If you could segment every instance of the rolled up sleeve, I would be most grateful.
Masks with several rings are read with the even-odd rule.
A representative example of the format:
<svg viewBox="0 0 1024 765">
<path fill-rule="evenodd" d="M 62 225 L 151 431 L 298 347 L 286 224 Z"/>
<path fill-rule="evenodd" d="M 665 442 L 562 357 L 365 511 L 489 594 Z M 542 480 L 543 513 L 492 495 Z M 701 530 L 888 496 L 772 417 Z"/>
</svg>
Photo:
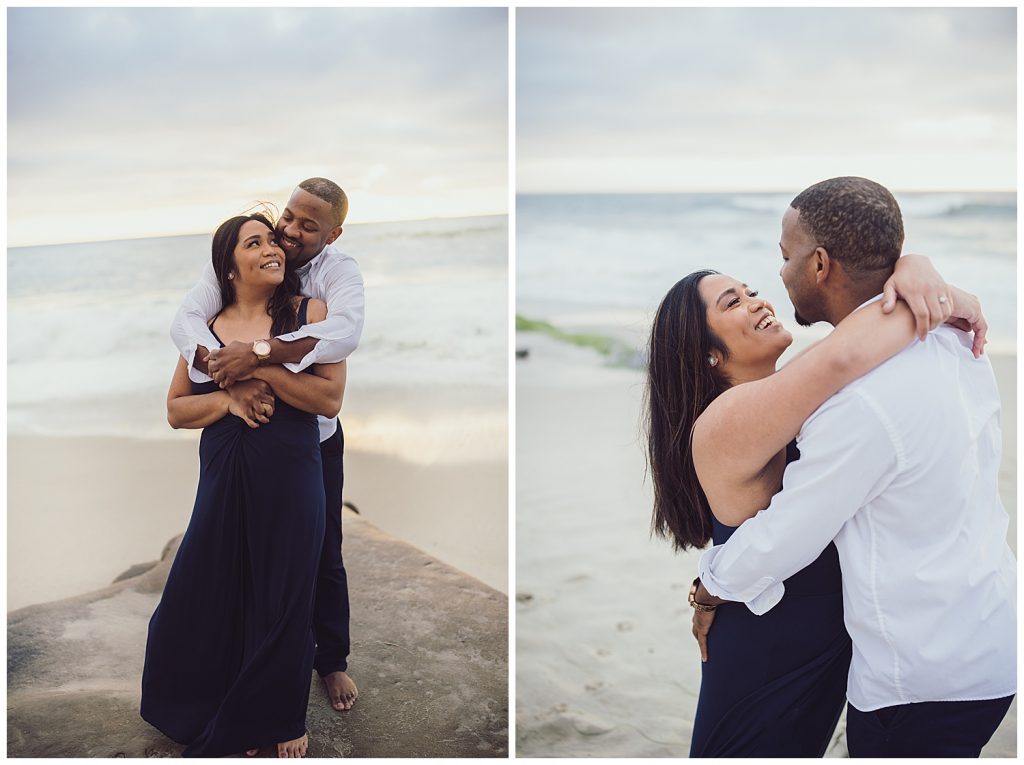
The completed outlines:
<svg viewBox="0 0 1024 765">
<path fill-rule="evenodd" d="M 280 340 L 288 342 L 307 337 L 318 338 L 318 344 L 301 361 L 283 364 L 292 372 L 300 372 L 315 363 L 336 363 L 345 359 L 357 348 L 362 333 L 364 317 L 364 288 L 362 276 L 354 259 L 347 257 L 337 257 L 330 260 L 325 266 L 320 278 L 322 283 L 308 291 L 316 297 L 320 297 L 327 303 L 328 315 L 323 321 L 305 325 L 294 332 L 279 336 Z"/>
<path fill-rule="evenodd" d="M 753 613 L 760 615 L 774 607 L 784 596 L 784 580 L 813 562 L 853 515 L 888 486 L 899 472 L 901 451 L 895 432 L 880 408 L 860 390 L 847 388 L 823 404 L 804 424 L 799 439 L 800 459 L 786 466 L 783 489 L 773 497 L 769 507 L 743 523 L 726 542 L 703 553 L 697 570 L 708 593 L 727 600 L 745 602 Z"/>
<path fill-rule="evenodd" d="M 222 298 L 212 263 L 208 262 L 204 268 L 199 281 L 186 295 L 171 324 L 170 331 L 171 338 L 188 365 L 188 373 L 191 380 L 198 383 L 210 381 L 211 378 L 193 366 L 195 354 L 200 344 L 209 350 L 219 347 L 219 343 L 209 329 L 208 321 L 215 316 L 222 306 Z"/>
</svg>

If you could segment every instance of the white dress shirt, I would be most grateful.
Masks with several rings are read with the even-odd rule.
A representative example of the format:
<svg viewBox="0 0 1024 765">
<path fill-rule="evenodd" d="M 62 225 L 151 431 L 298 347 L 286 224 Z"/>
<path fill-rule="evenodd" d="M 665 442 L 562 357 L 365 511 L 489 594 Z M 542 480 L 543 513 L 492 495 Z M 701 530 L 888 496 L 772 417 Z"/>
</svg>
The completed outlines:
<svg viewBox="0 0 1024 765">
<path fill-rule="evenodd" d="M 810 415 L 797 438 L 802 457 L 785 468 L 783 488 L 767 508 L 742 524 L 727 542 L 703 553 L 698 574 L 711 595 L 744 603 L 758 616 L 773 608 L 784 596 L 784 580 L 806 566 L 834 539 L 842 568 L 845 623 L 854 645 L 847 692 L 850 703 L 861 712 L 912 702 L 984 700 L 1010 696 L 1016 690 L 1016 561 L 1006 541 L 1008 518 L 997 492 L 1001 456 L 1000 401 L 988 356 L 973 358 L 970 336 L 944 325 L 839 392 Z"/>
<path fill-rule="evenodd" d="M 362 332 L 364 317 L 364 293 L 362 277 L 355 259 L 329 244 L 321 253 L 297 271 L 300 278 L 300 289 L 303 294 L 323 301 L 327 304 L 328 315 L 325 320 L 300 327 L 297 331 L 279 336 L 282 341 L 292 341 L 307 337 L 316 337 L 320 341 L 300 362 L 283 364 L 291 371 L 298 373 L 315 363 L 335 363 L 346 359 L 357 347 Z M 212 379 L 193 366 L 197 346 L 215 349 L 220 345 L 209 330 L 208 323 L 222 308 L 221 294 L 212 263 L 208 261 L 198 282 L 186 296 L 171 325 L 170 335 L 188 365 L 189 378 L 197 383 L 208 382 Z M 333 435 L 338 421 L 318 416 L 321 442 Z"/>
</svg>

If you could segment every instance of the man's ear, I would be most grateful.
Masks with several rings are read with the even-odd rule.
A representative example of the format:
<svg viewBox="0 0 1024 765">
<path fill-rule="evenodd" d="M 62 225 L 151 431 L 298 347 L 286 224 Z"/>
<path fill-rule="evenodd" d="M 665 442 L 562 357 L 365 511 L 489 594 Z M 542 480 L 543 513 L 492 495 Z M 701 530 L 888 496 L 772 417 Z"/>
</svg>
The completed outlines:
<svg viewBox="0 0 1024 765">
<path fill-rule="evenodd" d="M 815 272 L 815 279 L 817 284 L 823 284 L 828 278 L 832 266 L 830 258 L 824 247 L 818 247 L 812 256 L 814 260 Z"/>
<path fill-rule="evenodd" d="M 343 230 L 341 226 L 337 226 L 333 229 L 332 229 L 326 241 L 326 244 L 329 245 L 338 239 L 341 235 Z"/>
</svg>

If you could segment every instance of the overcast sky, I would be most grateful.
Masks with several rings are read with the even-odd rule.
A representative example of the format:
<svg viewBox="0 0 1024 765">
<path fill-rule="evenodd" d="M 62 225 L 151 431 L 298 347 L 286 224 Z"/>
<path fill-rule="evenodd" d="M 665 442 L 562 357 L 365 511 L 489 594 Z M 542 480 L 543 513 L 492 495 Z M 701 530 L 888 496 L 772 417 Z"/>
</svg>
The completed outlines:
<svg viewBox="0 0 1024 765">
<path fill-rule="evenodd" d="M 120 238 L 208 231 L 258 198 L 282 205 L 297 181 L 320 174 L 336 181 L 350 194 L 350 222 L 501 213 L 507 212 L 507 13 L 505 9 L 23 9 L 8 10 L 8 235 L 10 245 Z"/>
<path fill-rule="evenodd" d="M 520 8 L 517 13 L 517 189 L 522 192 L 794 190 L 831 176 L 861 174 L 898 190 L 1014 190 L 1016 183 L 1016 9 L 556 9 Z"/>
</svg>

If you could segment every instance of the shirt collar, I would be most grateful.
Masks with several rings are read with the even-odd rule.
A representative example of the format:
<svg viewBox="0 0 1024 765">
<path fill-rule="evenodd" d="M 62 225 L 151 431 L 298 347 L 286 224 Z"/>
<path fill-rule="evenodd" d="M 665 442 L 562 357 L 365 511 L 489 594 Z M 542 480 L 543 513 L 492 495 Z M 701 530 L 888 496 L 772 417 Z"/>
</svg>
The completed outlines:
<svg viewBox="0 0 1024 765">
<path fill-rule="evenodd" d="M 861 309 L 868 305 L 878 301 L 882 298 L 884 293 L 880 293 L 875 296 L 869 299 L 853 310 L 856 311 Z"/>
<path fill-rule="evenodd" d="M 321 251 L 321 252 L 301 267 L 295 269 L 295 273 L 301 277 L 306 275 L 311 270 L 313 265 L 324 255 L 330 245 L 326 245 Z"/>
</svg>

